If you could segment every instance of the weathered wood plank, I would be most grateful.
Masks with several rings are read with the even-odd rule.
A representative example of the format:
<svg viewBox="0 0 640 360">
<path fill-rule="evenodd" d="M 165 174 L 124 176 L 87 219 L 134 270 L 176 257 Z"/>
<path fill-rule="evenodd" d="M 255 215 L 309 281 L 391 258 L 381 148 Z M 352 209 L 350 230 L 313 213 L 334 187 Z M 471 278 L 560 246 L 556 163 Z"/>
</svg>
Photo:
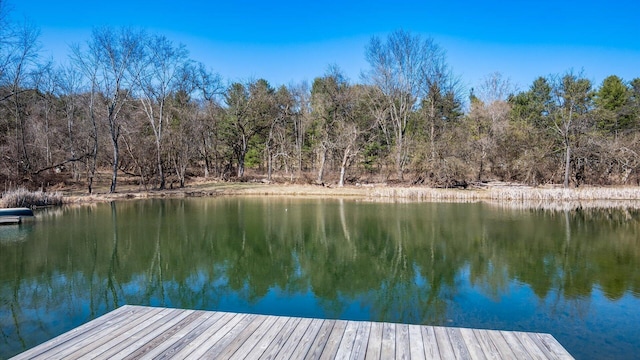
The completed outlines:
<svg viewBox="0 0 640 360">
<path fill-rule="evenodd" d="M 311 323 L 313 319 L 305 318 L 301 318 L 296 328 L 291 334 L 287 340 L 284 344 L 277 356 L 279 358 L 291 358 L 292 355 L 303 336 L 305 332 Z"/>
<path fill-rule="evenodd" d="M 427 359 L 441 359 L 440 351 L 438 345 L 437 338 L 435 332 L 435 327 L 430 326 L 422 327 L 422 334 L 424 347 L 425 355 Z"/>
<path fill-rule="evenodd" d="M 381 349 L 381 359 L 395 358 L 396 334 L 395 324 L 387 323 L 383 323 L 383 327 Z"/>
<path fill-rule="evenodd" d="M 192 310 L 182 311 L 170 309 L 170 312 L 156 321 L 147 321 L 133 329 L 123 336 L 119 336 L 118 341 L 111 341 L 104 344 L 107 350 L 94 357 L 94 352 L 90 352 L 93 359 L 105 359 L 122 358 L 143 348 L 148 350 L 147 343 L 152 342 L 156 337 L 161 336 L 165 331 L 170 331 L 173 326 L 177 325 L 183 320 L 195 312 Z"/>
<path fill-rule="evenodd" d="M 262 336 L 252 349 L 246 350 L 242 353 L 240 350 L 233 355 L 232 358 L 239 358 L 240 355 L 243 358 L 250 358 L 254 359 L 261 358 L 267 348 L 269 348 L 274 340 L 286 325 L 289 322 L 290 318 L 280 317 L 275 317 L 275 321 L 267 331 L 264 331 Z M 256 331 L 257 334 L 260 329 Z"/>
<path fill-rule="evenodd" d="M 198 323 L 196 327 L 192 330 L 179 341 L 176 342 L 155 359 L 160 360 L 174 358 L 183 358 L 195 348 L 195 347 L 202 343 L 197 341 L 203 336 L 200 336 L 209 329 L 217 329 L 223 325 L 222 322 L 225 322 L 225 316 L 229 316 L 229 320 L 233 314 L 218 312 L 208 312 L 210 315 L 204 318 L 202 322 Z"/>
<path fill-rule="evenodd" d="M 203 357 L 208 358 L 228 358 L 242 345 L 246 338 L 250 336 L 264 321 L 266 317 L 257 315 L 250 315 L 246 318 L 247 322 L 244 324 L 240 323 L 231 329 L 228 333 L 224 335 L 222 339 L 213 347 L 206 352 Z"/>
<path fill-rule="evenodd" d="M 89 332 L 74 339 L 63 346 L 60 347 L 54 352 L 44 354 L 36 359 L 45 359 L 53 357 L 59 358 L 66 357 L 80 357 L 84 354 L 90 352 L 94 354 L 98 354 L 110 348 L 112 344 L 128 337 L 127 333 L 135 332 L 134 329 L 146 323 L 152 319 L 160 319 L 169 313 L 170 309 L 156 309 L 142 314 L 142 309 L 136 309 L 141 311 L 134 314 L 138 316 L 131 316 L 131 321 L 126 318 L 122 318 L 120 322 L 113 322 L 109 324 L 105 324 L 106 328 L 102 328 L 100 332 Z M 106 332 L 110 336 L 103 336 Z"/>
<path fill-rule="evenodd" d="M 268 360 L 277 358 L 278 354 L 282 349 L 287 341 L 298 325 L 301 319 L 299 318 L 290 318 L 288 322 L 283 325 L 275 337 L 267 348 L 262 355 L 261 359 Z"/>
<path fill-rule="evenodd" d="M 314 340 L 310 346 L 310 348 L 305 357 L 305 359 L 312 360 L 319 359 L 325 348 L 327 342 L 335 324 L 335 321 L 331 320 L 324 320 L 320 329 Z"/>
<path fill-rule="evenodd" d="M 452 343 L 449 337 L 446 327 L 436 326 L 438 327 L 434 327 L 434 331 L 438 346 L 439 353 L 442 359 L 451 359 L 455 358 L 455 354 Z"/>
<path fill-rule="evenodd" d="M 202 332 L 192 343 L 176 354 L 176 358 L 185 358 L 187 357 L 196 359 L 203 358 L 205 353 L 217 345 L 220 340 L 225 336 L 234 328 L 240 324 L 247 323 L 251 320 L 246 319 L 250 316 L 247 314 L 241 314 L 225 313 L 222 318 L 211 327 Z"/>
<path fill-rule="evenodd" d="M 411 349 L 409 341 L 409 328 L 407 324 L 396 324 L 396 354 L 395 359 L 411 359 Z"/>
<path fill-rule="evenodd" d="M 410 355 L 411 360 L 417 360 L 426 359 L 425 354 L 425 348 L 421 331 L 421 327 L 417 325 L 408 325 L 409 333 Z"/>
<path fill-rule="evenodd" d="M 499 351 L 495 343 L 491 340 L 489 331 L 483 330 L 472 329 L 468 329 L 474 333 L 476 340 L 478 344 L 481 348 L 486 358 L 496 360 L 501 359 Z M 513 356 L 512 352 L 509 354 Z"/>
<path fill-rule="evenodd" d="M 164 344 L 170 342 L 172 338 L 186 328 L 188 328 L 194 322 L 204 315 L 204 311 L 195 311 L 186 317 L 165 330 L 149 341 L 142 347 L 136 347 L 135 351 L 132 352 L 125 356 L 130 359 L 138 359 L 144 357 L 153 357 L 156 349 Z"/>
<path fill-rule="evenodd" d="M 241 346 L 234 352 L 230 359 L 244 359 L 249 357 L 248 355 L 256 346 L 260 342 L 264 336 L 270 332 L 276 322 L 277 324 L 278 317 L 274 316 L 266 316 L 262 324 L 250 335 L 243 341 L 241 342 Z M 264 351 L 257 350 L 260 354 Z M 223 357 L 227 357 L 223 355 Z"/>
<path fill-rule="evenodd" d="M 307 327 L 307 328 L 302 337 L 298 342 L 298 344 L 290 356 L 291 359 L 302 359 L 306 357 L 310 349 L 312 344 L 317 336 L 325 320 L 319 319 L 311 319 L 311 323 Z"/>
<path fill-rule="evenodd" d="M 195 337 L 195 335 L 190 335 L 200 327 L 202 323 L 206 322 L 214 313 L 203 311 L 196 311 L 172 328 L 153 340 L 146 345 L 147 349 L 143 352 L 137 351 L 126 357 L 131 358 L 147 358 L 149 359 L 170 358 L 184 346 L 186 337 Z"/>
<path fill-rule="evenodd" d="M 517 359 L 523 359 L 521 360 L 529 359 L 533 359 L 531 355 L 530 355 L 522 345 L 517 337 L 512 332 L 504 331 L 500 331 L 501 334 L 505 339 L 507 343 L 515 355 Z"/>
<path fill-rule="evenodd" d="M 69 346 L 71 345 L 70 341 L 75 341 L 84 337 L 91 336 L 92 333 L 100 333 L 106 329 L 118 323 L 122 320 L 133 316 L 137 313 L 146 313 L 154 311 L 160 311 L 160 309 L 148 308 L 143 308 L 125 305 L 106 314 L 58 336 L 46 342 L 13 357 L 13 359 L 33 359 L 46 352 L 45 358 L 58 352 L 61 347 L 66 345 Z"/>
<path fill-rule="evenodd" d="M 358 323 L 353 321 L 348 321 L 347 325 L 343 334 L 343 336 L 336 354 L 336 358 L 341 359 L 349 359 L 353 346 L 358 326 Z"/>
<path fill-rule="evenodd" d="M 559 359 L 574 359 L 574 357 L 570 355 L 566 349 L 550 334 L 538 333 L 536 335 L 545 348 L 552 354 L 554 358 Z"/>
<path fill-rule="evenodd" d="M 361 360 L 365 359 L 367 353 L 368 341 L 370 333 L 371 327 L 371 322 L 358 322 L 358 330 L 357 330 L 353 348 L 350 359 L 357 360 Z"/>
<path fill-rule="evenodd" d="M 523 332 L 516 332 L 512 333 L 520 340 L 520 342 L 526 351 L 530 354 L 532 358 L 540 360 L 549 359 L 548 352 L 540 348 L 534 339 L 530 337 L 527 333 Z"/>
<path fill-rule="evenodd" d="M 460 328 L 458 329 L 463 340 L 470 355 L 470 358 L 476 360 L 483 360 L 487 359 L 481 346 L 474 333 L 472 329 Z"/>
<path fill-rule="evenodd" d="M 125 306 L 23 353 L 14 359 L 39 358 L 148 359 L 193 358 L 273 359 L 277 358 L 314 359 L 441 359 L 574 359 L 550 334 L 423 326 L 400 324 L 300 318 L 130 306 Z"/>
<path fill-rule="evenodd" d="M 471 356 L 468 350 L 459 328 L 450 328 L 446 328 L 456 359 L 471 359 Z"/>
<path fill-rule="evenodd" d="M 383 323 L 375 322 L 371 324 L 369 339 L 366 352 L 366 359 L 380 359 L 381 353 L 382 342 L 383 330 Z"/>
<path fill-rule="evenodd" d="M 327 341 L 321 354 L 320 359 L 334 359 L 339 346 L 342 339 L 343 334 L 347 324 L 347 321 L 335 320 L 334 325 Z"/>
<path fill-rule="evenodd" d="M 496 330 L 482 330 L 482 332 L 486 334 L 488 339 L 491 341 L 498 350 L 499 356 L 501 358 L 516 358 L 516 355 L 511 348 L 504 337 L 503 337 L 501 332 Z"/>
</svg>

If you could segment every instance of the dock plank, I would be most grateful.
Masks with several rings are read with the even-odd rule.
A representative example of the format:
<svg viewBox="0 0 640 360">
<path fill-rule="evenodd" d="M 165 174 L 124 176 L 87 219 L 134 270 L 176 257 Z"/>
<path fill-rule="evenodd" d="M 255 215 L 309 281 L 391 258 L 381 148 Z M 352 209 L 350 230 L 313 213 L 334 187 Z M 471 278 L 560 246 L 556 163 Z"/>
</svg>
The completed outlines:
<svg viewBox="0 0 640 360">
<path fill-rule="evenodd" d="M 446 328 L 438 326 L 439 327 L 434 327 L 434 332 L 437 343 L 440 356 L 443 359 L 451 359 L 455 358 L 455 354 L 453 346 Z"/>
<path fill-rule="evenodd" d="M 321 354 L 320 359 L 334 359 L 339 346 L 342 339 L 343 334 L 348 321 L 336 320 L 333 327 L 328 339 Z"/>
<path fill-rule="evenodd" d="M 312 319 L 306 318 L 302 318 L 298 323 L 295 330 L 291 334 L 287 340 L 278 354 L 277 358 L 292 358 L 292 356 L 312 321 Z"/>
<path fill-rule="evenodd" d="M 533 358 L 522 345 L 519 339 L 515 336 L 513 332 L 505 331 L 500 331 L 501 334 L 505 339 L 507 343 L 515 355 L 517 359 L 527 360 L 528 359 L 533 359 Z"/>
<path fill-rule="evenodd" d="M 375 322 L 371 324 L 369 339 L 366 352 L 366 359 L 380 359 L 381 353 L 382 340 L 383 328 L 383 323 Z"/>
<path fill-rule="evenodd" d="M 53 357 L 71 357 L 80 357 L 84 354 L 91 352 L 93 354 L 99 354 L 113 346 L 111 344 L 116 343 L 125 339 L 133 332 L 135 328 L 149 321 L 149 319 L 160 319 L 170 312 L 168 309 L 154 309 L 144 313 L 136 311 L 136 316 L 132 316 L 130 321 L 123 317 L 121 322 L 111 322 L 99 331 L 92 331 L 78 336 L 53 352 L 43 354 L 35 359 L 47 359 Z M 103 336 L 103 333 L 108 331 L 109 336 Z"/>
<path fill-rule="evenodd" d="M 257 344 L 261 341 L 263 337 L 270 333 L 276 323 L 277 323 L 278 317 L 274 316 L 267 316 L 260 326 L 255 329 L 255 331 L 243 341 L 241 345 L 233 354 L 229 359 L 242 359 L 249 358 L 249 353 L 255 349 Z M 260 353 L 262 353 L 259 348 L 255 350 Z M 223 355 L 223 357 L 227 357 Z"/>
<path fill-rule="evenodd" d="M 435 332 L 435 328 L 431 326 L 425 326 L 421 328 L 423 340 L 425 355 L 427 359 L 441 359 L 440 351 L 439 350 L 436 336 Z"/>
<path fill-rule="evenodd" d="M 175 358 L 184 358 L 188 354 L 206 339 L 204 337 L 202 342 L 197 342 L 208 329 L 216 329 L 220 327 L 225 320 L 225 316 L 232 316 L 232 314 L 217 312 L 211 312 L 210 316 L 206 317 L 192 330 L 179 341 L 173 344 L 155 359 L 160 360 Z"/>
<path fill-rule="evenodd" d="M 353 321 L 348 321 L 347 325 L 345 329 L 344 333 L 336 354 L 336 358 L 343 359 L 349 359 L 352 352 L 358 326 L 358 323 Z"/>
<path fill-rule="evenodd" d="M 272 325 L 269 330 L 265 332 L 260 340 L 255 345 L 250 352 L 245 352 L 243 356 L 246 358 L 259 358 L 263 359 L 263 355 L 265 352 L 271 345 L 274 340 L 290 320 L 290 318 L 276 317 L 275 321 Z M 242 353 L 238 352 L 232 356 L 236 359 Z"/>
<path fill-rule="evenodd" d="M 313 343 L 322 327 L 324 320 L 320 319 L 312 319 L 305 332 L 301 339 L 299 340 L 298 344 L 289 358 L 296 359 L 302 359 L 306 357 Z"/>
<path fill-rule="evenodd" d="M 478 330 L 476 329 L 467 329 L 474 333 L 478 346 L 480 346 L 486 358 L 492 360 L 496 360 L 500 359 L 500 352 L 497 347 L 495 343 L 491 340 L 489 331 Z"/>
<path fill-rule="evenodd" d="M 183 320 L 183 324 L 175 329 L 177 331 L 168 332 L 164 333 L 165 339 L 151 349 L 148 350 L 144 357 L 156 359 L 163 358 L 170 358 L 190 341 L 195 336 L 194 331 L 198 329 L 204 323 L 212 317 L 216 313 L 212 313 L 203 311 L 197 311 L 190 316 L 194 318 L 189 321 Z M 161 338 L 156 338 L 155 341 L 157 341 Z M 139 356 L 133 355 L 131 357 L 137 357 Z"/>
<path fill-rule="evenodd" d="M 396 359 L 411 359 L 411 352 L 409 340 L 409 328 L 407 324 L 396 324 Z"/>
<path fill-rule="evenodd" d="M 383 323 L 382 341 L 381 348 L 381 359 L 395 358 L 396 335 L 395 330 L 395 324 L 387 323 Z"/>
<path fill-rule="evenodd" d="M 234 327 L 212 348 L 204 354 L 204 357 L 209 358 L 230 358 L 233 354 L 256 329 L 262 325 L 266 318 L 265 316 L 251 315 L 246 318 L 247 322 L 245 325 L 240 323 Z"/>
<path fill-rule="evenodd" d="M 463 338 L 459 328 L 448 327 L 446 328 L 456 359 L 470 359 L 472 358 L 470 353 Z"/>
<path fill-rule="evenodd" d="M 421 331 L 421 327 L 417 325 L 409 325 L 409 332 L 410 354 L 410 358 L 413 360 L 417 360 L 426 359 L 425 354 L 425 348 Z"/>
<path fill-rule="evenodd" d="M 59 351 L 64 345 L 72 345 L 71 341 L 79 339 L 85 336 L 89 336 L 93 333 L 99 333 L 105 329 L 111 327 L 114 322 L 131 317 L 140 312 L 160 311 L 161 309 L 148 308 L 140 309 L 133 306 L 125 305 L 102 316 L 92 320 L 80 326 L 58 336 L 42 344 L 17 355 L 12 358 L 17 360 L 28 359 L 36 359 L 40 354 L 46 353 L 45 357 L 53 355 Z"/>
<path fill-rule="evenodd" d="M 513 333 L 520 341 L 520 342 L 527 352 L 535 359 L 548 359 L 549 355 L 547 351 L 540 348 L 534 339 L 530 337 L 528 333 L 522 332 L 515 332 Z"/>
<path fill-rule="evenodd" d="M 486 335 L 488 340 L 494 345 L 497 350 L 498 354 L 498 358 L 516 358 L 516 354 L 514 353 L 504 337 L 503 337 L 501 332 L 496 330 L 486 330 L 482 332 Z M 476 336 L 481 331 L 476 332 Z"/>
<path fill-rule="evenodd" d="M 219 341 L 225 337 L 229 332 L 239 324 L 248 323 L 250 320 L 248 314 L 234 314 L 228 313 L 223 316 L 221 320 L 214 325 L 221 325 L 219 326 L 213 326 L 198 336 L 194 341 L 192 345 L 187 347 L 176 354 L 176 358 L 187 357 L 196 359 L 204 357 L 204 354 L 211 350 L 213 347 L 217 346 Z"/>
<path fill-rule="evenodd" d="M 314 340 L 310 346 L 310 349 L 304 359 L 312 360 L 319 359 L 324 350 L 334 326 L 336 322 L 329 320 L 324 320 L 320 329 Z"/>
<path fill-rule="evenodd" d="M 464 342 L 469 353 L 471 359 L 476 360 L 483 360 L 487 359 L 484 353 L 483 349 L 475 335 L 472 329 L 460 328 L 459 330 L 461 337 Z"/>
<path fill-rule="evenodd" d="M 574 359 L 562 346 L 554 337 L 549 334 L 537 333 L 536 335 L 540 340 L 545 347 L 553 356 L 553 358 L 562 359 Z"/>
<path fill-rule="evenodd" d="M 167 346 L 168 344 L 175 335 L 190 327 L 190 325 L 204 315 L 204 312 L 200 311 L 195 311 L 170 327 L 160 333 L 141 347 L 136 346 L 135 350 L 127 355 L 127 358 L 132 359 L 139 359 L 145 357 L 150 358 L 157 354 L 156 350 L 163 345 Z"/>
<path fill-rule="evenodd" d="M 301 319 L 299 318 L 290 318 L 289 321 L 280 328 L 276 336 L 264 352 L 260 358 L 265 360 L 276 359 L 279 352 L 283 349 L 284 345 L 295 330 L 299 323 Z"/>
<path fill-rule="evenodd" d="M 198 359 L 202 358 L 275 359 L 285 358 L 298 359 L 476 359 L 574 359 L 551 334 L 443 327 L 372 322 L 300 318 L 250 314 L 129 306 L 124 306 L 18 355 L 12 359 L 82 358 L 103 359 Z"/>
<path fill-rule="evenodd" d="M 193 314 L 194 310 L 188 310 L 183 312 L 171 309 L 171 311 L 157 321 L 147 321 L 141 325 L 141 331 L 130 331 L 131 335 L 119 336 L 119 343 L 109 342 L 106 343 L 107 350 L 103 352 L 99 355 L 94 357 L 91 350 L 86 353 L 92 353 L 92 357 L 97 360 L 100 359 L 106 359 L 123 358 L 138 351 L 148 351 L 151 345 L 147 344 L 155 344 L 154 340 L 156 337 L 163 336 L 163 333 L 170 331 L 175 326 L 179 326 L 183 320 Z"/>
<path fill-rule="evenodd" d="M 358 360 L 362 360 L 366 358 L 368 342 L 369 337 L 371 328 L 371 323 L 367 322 L 358 322 L 358 327 L 350 359 Z"/>
</svg>

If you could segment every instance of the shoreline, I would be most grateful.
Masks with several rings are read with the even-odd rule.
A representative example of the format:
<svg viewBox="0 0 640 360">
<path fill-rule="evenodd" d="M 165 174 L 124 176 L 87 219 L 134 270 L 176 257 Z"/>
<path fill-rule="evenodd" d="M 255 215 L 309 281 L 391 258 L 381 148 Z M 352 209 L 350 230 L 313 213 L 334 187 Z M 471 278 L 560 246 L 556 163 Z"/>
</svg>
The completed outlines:
<svg viewBox="0 0 640 360">
<path fill-rule="evenodd" d="M 274 196 L 318 198 L 351 198 L 365 201 L 394 202 L 481 202 L 503 207 L 529 209 L 560 209 L 624 207 L 629 208 L 640 208 L 640 187 L 588 187 L 567 189 L 551 187 L 534 187 L 506 184 L 490 184 L 484 188 L 461 189 L 442 189 L 413 186 L 390 186 L 382 184 L 357 186 L 331 187 L 307 185 L 247 183 L 221 183 L 212 182 L 191 184 L 181 189 L 155 190 L 123 189 L 113 194 L 106 193 L 80 194 L 69 189 L 58 191 L 63 195 L 65 204 L 85 204 L 123 200 L 231 196 Z"/>
</svg>

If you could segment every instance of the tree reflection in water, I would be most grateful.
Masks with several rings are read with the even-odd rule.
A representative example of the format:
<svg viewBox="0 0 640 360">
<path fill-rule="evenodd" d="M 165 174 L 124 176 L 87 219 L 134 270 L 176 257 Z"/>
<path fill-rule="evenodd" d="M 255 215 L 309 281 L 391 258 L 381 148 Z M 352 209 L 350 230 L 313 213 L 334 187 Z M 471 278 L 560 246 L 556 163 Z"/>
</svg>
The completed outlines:
<svg viewBox="0 0 640 360">
<path fill-rule="evenodd" d="M 81 324 L 123 304 L 134 304 L 273 314 L 551 332 L 576 356 L 599 354 L 624 356 L 638 351 L 640 294 L 640 227 L 637 209 L 513 210 L 481 204 L 385 204 L 338 200 L 255 198 L 218 198 L 119 202 L 88 207 L 65 208 L 62 214 L 44 212 L 22 237 L 24 241 L 0 242 L 1 343 L 0 358 L 9 356 Z"/>
</svg>

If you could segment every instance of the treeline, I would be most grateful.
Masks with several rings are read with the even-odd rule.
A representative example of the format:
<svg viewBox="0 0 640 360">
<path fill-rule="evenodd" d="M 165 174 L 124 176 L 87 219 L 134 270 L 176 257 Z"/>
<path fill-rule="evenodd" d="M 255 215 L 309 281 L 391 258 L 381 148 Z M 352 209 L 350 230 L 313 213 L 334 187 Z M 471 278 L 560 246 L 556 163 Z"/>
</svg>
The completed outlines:
<svg viewBox="0 0 640 360">
<path fill-rule="evenodd" d="M 365 50 L 368 66 L 359 83 L 350 82 L 336 65 L 311 82 L 275 87 L 262 79 L 224 84 L 222 77 L 189 57 L 187 49 L 163 36 L 129 28 L 96 28 L 86 43 L 71 46 L 65 65 L 42 61 L 37 29 L 10 21 L 0 4 L 0 86 L 0 183 L 36 187 L 55 183 L 81 184 L 92 193 L 98 173 L 111 173 L 110 191 L 115 192 L 119 175 L 125 174 L 146 188 L 182 187 L 191 176 L 243 180 L 257 176 L 272 180 L 314 183 L 398 182 L 444 187 L 494 180 L 535 184 L 562 183 L 567 186 L 640 183 L 640 77 L 628 82 L 612 75 L 597 86 L 581 74 L 572 72 L 537 78 L 526 91 L 518 91 L 499 73 L 491 74 L 475 89 L 465 90 L 447 64 L 444 50 L 431 39 L 399 30 L 386 38 L 372 38 Z"/>
</svg>

